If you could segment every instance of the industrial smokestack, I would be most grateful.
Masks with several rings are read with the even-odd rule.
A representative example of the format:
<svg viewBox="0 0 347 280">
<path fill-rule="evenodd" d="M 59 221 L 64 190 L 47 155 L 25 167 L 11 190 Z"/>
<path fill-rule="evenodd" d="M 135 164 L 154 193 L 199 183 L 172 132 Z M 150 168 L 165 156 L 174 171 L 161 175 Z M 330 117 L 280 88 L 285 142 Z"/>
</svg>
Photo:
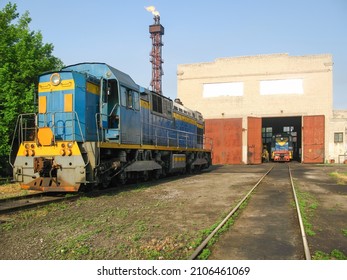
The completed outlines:
<svg viewBox="0 0 347 280">
<path fill-rule="evenodd" d="M 154 17 L 154 24 L 149 26 L 150 37 L 152 40 L 152 49 L 150 54 L 151 58 L 152 68 L 152 75 L 151 86 L 153 91 L 159 94 L 162 94 L 162 78 L 163 72 L 162 65 L 163 61 L 162 56 L 162 48 L 163 44 L 162 39 L 162 35 L 164 35 L 164 27 L 160 23 L 160 15 L 154 6 L 146 7 L 146 10 L 152 13 Z"/>
</svg>

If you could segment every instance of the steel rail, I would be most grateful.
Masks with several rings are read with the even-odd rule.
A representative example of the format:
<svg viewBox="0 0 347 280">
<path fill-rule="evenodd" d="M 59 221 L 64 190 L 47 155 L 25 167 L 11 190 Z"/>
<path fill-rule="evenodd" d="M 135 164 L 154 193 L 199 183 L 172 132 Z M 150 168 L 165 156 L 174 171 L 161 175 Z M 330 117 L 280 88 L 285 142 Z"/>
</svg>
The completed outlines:
<svg viewBox="0 0 347 280">
<path fill-rule="evenodd" d="M 0 199 L 0 205 L 7 203 L 11 201 L 15 201 L 23 199 L 29 199 L 37 197 L 40 197 L 46 194 L 47 194 L 47 192 L 43 192 L 39 191 L 40 192 L 25 195 L 11 196 L 5 197 Z"/>
<path fill-rule="evenodd" d="M 6 214 L 11 212 L 15 212 L 21 210 L 32 208 L 52 203 L 56 202 L 65 201 L 76 199 L 81 196 L 79 194 L 75 194 L 72 196 L 65 197 L 67 196 L 59 197 L 47 196 L 47 193 L 37 193 L 39 194 L 35 194 L 24 196 L 13 197 L 5 199 L 0 200 L 0 214 Z"/>
<path fill-rule="evenodd" d="M 193 253 L 189 258 L 189 260 L 194 260 L 200 253 L 205 247 L 208 243 L 219 230 L 240 207 L 242 204 L 250 195 L 261 182 L 271 171 L 274 167 L 273 165 L 258 181 L 252 188 L 242 199 L 229 213 L 222 221 L 208 236 L 196 249 Z"/>
<path fill-rule="evenodd" d="M 309 248 L 308 243 L 306 236 L 302 218 L 298 201 L 294 184 L 292 176 L 291 171 L 290 165 L 288 163 L 288 168 L 290 179 L 294 197 L 297 212 L 300 228 L 303 244 L 305 256 L 306 260 L 311 260 L 311 256 Z"/>
</svg>

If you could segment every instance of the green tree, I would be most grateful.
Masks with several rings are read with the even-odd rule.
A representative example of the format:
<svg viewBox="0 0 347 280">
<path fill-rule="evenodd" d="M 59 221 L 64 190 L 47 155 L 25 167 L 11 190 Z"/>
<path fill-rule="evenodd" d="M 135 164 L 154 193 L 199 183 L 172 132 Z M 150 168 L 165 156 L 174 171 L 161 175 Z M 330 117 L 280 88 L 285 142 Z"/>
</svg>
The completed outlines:
<svg viewBox="0 0 347 280">
<path fill-rule="evenodd" d="M 39 74 L 45 71 L 58 68 L 62 66 L 62 61 L 52 55 L 53 49 L 53 44 L 44 44 L 42 40 L 42 33 L 29 30 L 29 24 L 31 21 L 28 11 L 20 16 L 17 12 L 17 5 L 10 2 L 0 12 L 0 110 L 0 172 L 2 176 L 6 168 L 8 155 L 10 150 L 10 146 L 17 116 L 22 113 L 34 112 L 34 101 L 37 90 L 37 78 Z"/>
</svg>

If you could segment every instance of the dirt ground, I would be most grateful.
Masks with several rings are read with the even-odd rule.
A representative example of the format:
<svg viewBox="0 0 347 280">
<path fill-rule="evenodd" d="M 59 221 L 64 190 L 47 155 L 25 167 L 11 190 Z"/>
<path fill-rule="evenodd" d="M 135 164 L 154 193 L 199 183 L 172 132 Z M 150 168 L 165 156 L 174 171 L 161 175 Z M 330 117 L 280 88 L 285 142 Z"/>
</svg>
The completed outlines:
<svg viewBox="0 0 347 280">
<path fill-rule="evenodd" d="M 316 252 L 316 258 L 322 253 L 332 253 L 332 258 L 339 258 L 339 252 L 343 252 L 344 256 L 347 256 L 347 177 L 347 165 L 299 165 L 293 165 L 294 182 L 298 189 L 306 199 L 308 212 L 307 217 L 312 228 L 307 234 L 308 242 L 310 246 L 311 254 Z M 341 175 L 338 177 L 335 176 L 336 173 Z M 336 252 L 334 257 L 334 251 Z"/>
<path fill-rule="evenodd" d="M 187 259 L 193 252 L 195 247 L 209 232 L 217 222 L 222 220 L 225 216 L 259 179 L 270 166 L 266 164 L 249 166 L 245 165 L 215 166 L 200 174 L 182 177 L 172 177 L 168 179 L 134 185 L 121 188 L 117 191 L 98 197 L 83 197 L 76 201 L 49 205 L 39 208 L 9 215 L 0 216 L 0 259 L 149 259 Z M 347 165 L 309 165 L 293 164 L 294 180 L 301 192 L 309 198 L 311 207 L 308 213 L 308 219 L 315 234 L 308 239 L 312 253 L 319 251 L 328 255 L 335 250 L 347 256 L 347 202 L 347 185 L 338 184 L 337 179 L 329 174 L 335 172 L 347 172 Z M 1 191 L 4 186 L 0 186 L 0 196 Z"/>
</svg>

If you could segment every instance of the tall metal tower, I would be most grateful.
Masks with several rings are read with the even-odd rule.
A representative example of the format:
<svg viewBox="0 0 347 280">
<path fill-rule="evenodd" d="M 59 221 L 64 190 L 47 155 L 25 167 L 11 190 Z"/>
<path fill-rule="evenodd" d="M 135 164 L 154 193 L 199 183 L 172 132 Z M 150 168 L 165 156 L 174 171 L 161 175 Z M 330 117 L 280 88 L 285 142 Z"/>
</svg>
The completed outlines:
<svg viewBox="0 0 347 280">
<path fill-rule="evenodd" d="M 162 77 L 163 73 L 162 64 L 164 62 L 162 58 L 162 48 L 163 44 L 162 39 L 162 35 L 164 35 L 164 27 L 160 23 L 160 16 L 157 11 L 153 12 L 154 18 L 154 24 L 149 26 L 150 37 L 152 40 L 152 50 L 150 54 L 151 58 L 152 68 L 152 75 L 151 86 L 153 91 L 159 94 L 162 94 Z"/>
</svg>

